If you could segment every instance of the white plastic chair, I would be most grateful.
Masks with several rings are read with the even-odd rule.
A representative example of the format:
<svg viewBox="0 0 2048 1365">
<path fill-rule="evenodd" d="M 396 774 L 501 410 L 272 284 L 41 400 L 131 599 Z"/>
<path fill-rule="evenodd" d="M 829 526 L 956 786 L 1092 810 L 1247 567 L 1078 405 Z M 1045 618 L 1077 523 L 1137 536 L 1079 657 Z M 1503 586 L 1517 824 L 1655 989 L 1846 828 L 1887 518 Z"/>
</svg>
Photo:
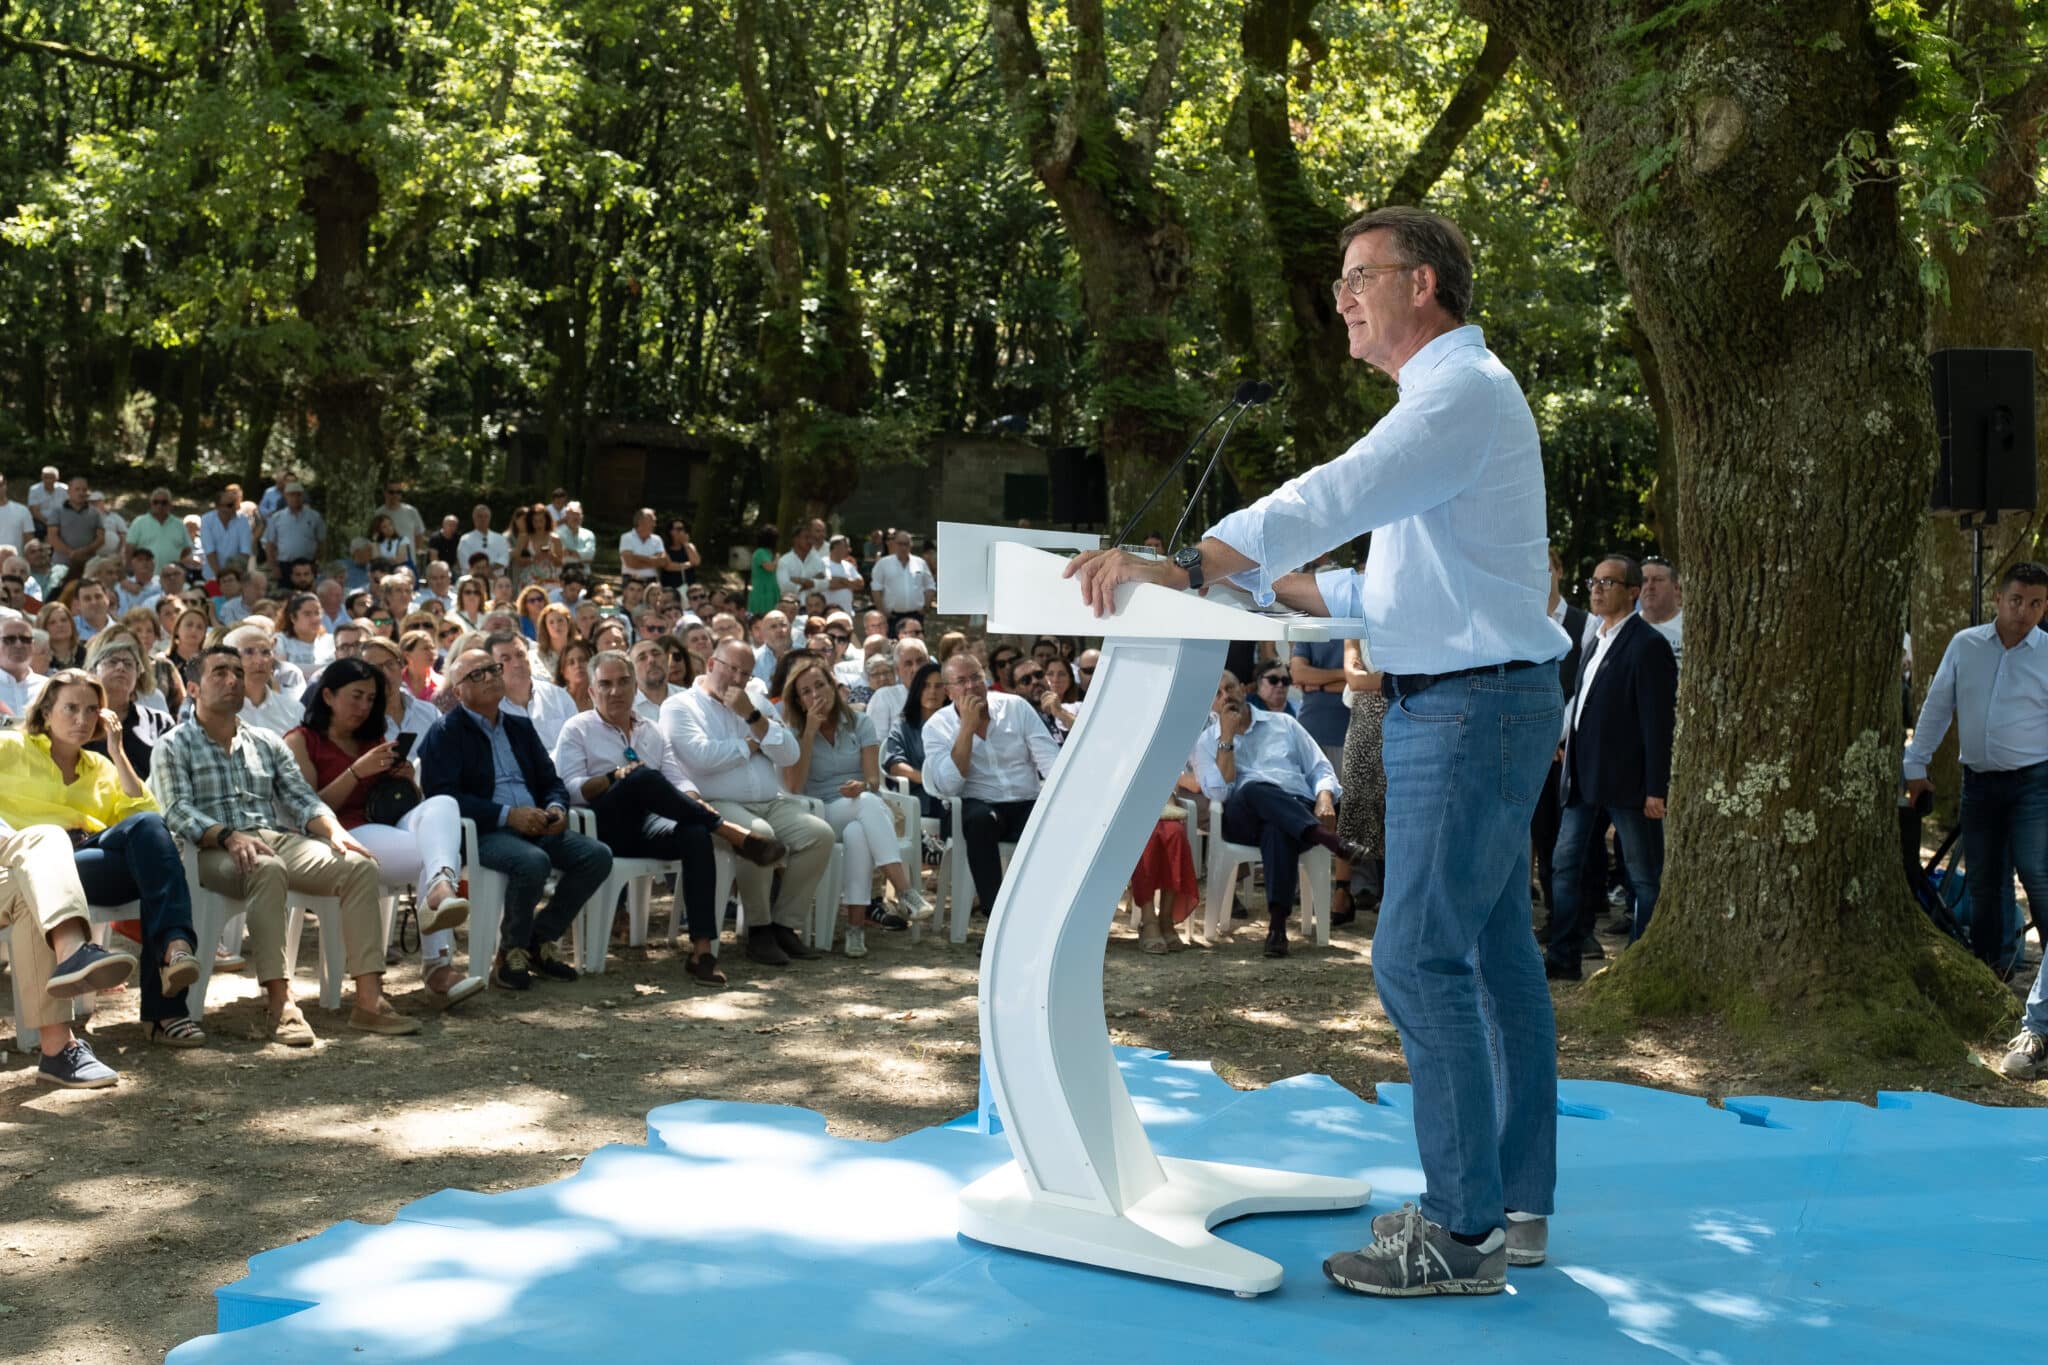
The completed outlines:
<svg viewBox="0 0 2048 1365">
<path fill-rule="evenodd" d="M 487 868 L 481 863 L 478 850 L 478 833 L 473 819 L 465 818 L 461 821 L 464 859 L 471 909 L 468 926 L 468 974 L 489 982 L 499 942 L 501 924 L 509 882 L 505 875 Z M 593 906 L 598 897 L 594 896 L 583 908 L 571 930 L 572 946 L 584 931 L 584 921 L 591 918 Z M 542 894 L 543 901 L 550 895 L 559 879 L 559 872 L 551 871 Z M 608 930 L 610 912 L 608 906 L 604 918 Z"/>
<path fill-rule="evenodd" d="M 293 903 L 288 915 L 285 936 L 287 972 L 295 969 L 306 915 L 310 913 L 318 918 L 320 977 L 320 1002 L 323 1008 L 333 1010 L 340 1007 L 345 974 L 345 951 L 339 924 L 340 906 L 339 897 L 287 892 Z M 393 885 L 380 883 L 379 898 L 382 926 L 382 943 L 388 946 L 395 917 L 397 891 L 410 884 Z"/>
<path fill-rule="evenodd" d="M 1231 895 L 1240 865 L 1262 858 L 1258 847 L 1228 842 L 1222 834 L 1223 803 L 1211 801 L 1205 887 L 1204 937 L 1212 944 L 1218 942 L 1229 923 Z M 1312 845 L 1301 854 L 1298 865 L 1299 896 L 1302 911 L 1310 920 L 1317 945 L 1326 947 L 1330 944 L 1329 888 L 1333 872 L 1333 856 L 1328 849 Z"/>
</svg>

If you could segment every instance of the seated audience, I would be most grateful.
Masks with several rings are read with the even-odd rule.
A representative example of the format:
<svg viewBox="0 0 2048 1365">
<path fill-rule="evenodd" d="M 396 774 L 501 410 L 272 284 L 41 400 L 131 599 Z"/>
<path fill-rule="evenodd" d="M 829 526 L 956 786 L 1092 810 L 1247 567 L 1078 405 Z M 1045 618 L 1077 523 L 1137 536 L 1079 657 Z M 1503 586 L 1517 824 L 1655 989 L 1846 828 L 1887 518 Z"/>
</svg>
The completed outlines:
<svg viewBox="0 0 2048 1365">
<path fill-rule="evenodd" d="M 468 919 L 469 901 L 458 894 L 462 862 L 460 812 L 453 798 L 444 794 L 421 800 L 413 765 L 402 758 L 388 733 L 390 683 L 380 669 L 362 660 L 342 659 L 328 665 L 306 699 L 303 723 L 283 736 L 301 773 L 340 822 L 377 861 L 381 882 L 416 887 L 423 977 L 429 1001 L 444 1009 L 485 989 L 482 977 L 465 977 L 453 964 L 453 929 Z M 418 1023 L 398 1014 L 385 1002 L 382 1011 L 352 1013 L 351 1026 L 374 1033 L 410 1033 Z"/>
<path fill-rule="evenodd" d="M 923 816 L 941 821 L 941 836 L 950 833 L 950 808 L 925 791 L 923 770 L 925 759 L 923 727 L 932 716 L 949 704 L 945 680 L 939 665 L 926 662 L 913 676 L 907 691 L 917 701 L 898 717 L 883 748 L 882 761 L 885 774 L 905 780 L 910 794 L 918 798 Z"/>
<path fill-rule="evenodd" d="M 720 643 L 705 674 L 690 688 L 670 696 L 661 709 L 661 728 L 670 748 L 722 816 L 784 846 L 786 853 L 779 891 L 770 903 L 771 877 L 768 868 L 752 865 L 738 869 L 738 889 L 750 924 L 747 949 L 750 960 L 776 966 L 821 955 L 802 941 L 815 893 L 829 861 L 834 836 L 831 824 L 810 813 L 781 787 L 779 769 L 797 759 L 800 744 L 771 706 L 747 687 L 755 664 L 754 652 L 741 641 Z"/>
<path fill-rule="evenodd" d="M 244 662 L 236 647 L 209 646 L 194 663 L 192 717 L 168 731 L 156 746 L 150 784 L 171 833 L 198 846 L 199 881 L 210 890 L 241 900 L 248 918 L 244 954 L 266 997 L 269 1038 L 288 1046 L 311 1046 L 316 1037 L 293 999 L 284 948 L 288 889 L 339 898 L 342 951 L 356 990 L 351 1020 L 383 1014 L 384 932 L 378 901 L 377 865 L 364 847 L 343 829 L 304 778 L 280 734 L 244 721 Z"/>
<path fill-rule="evenodd" d="M 711 838 L 720 838 L 751 863 L 768 867 L 785 855 L 779 842 L 725 818 L 697 794 L 695 781 L 676 758 L 658 726 L 636 712 L 632 662 L 614 651 L 592 661 L 597 706 L 566 721 L 554 755 L 557 770 L 576 804 L 594 808 L 598 837 L 616 856 L 650 858 L 681 863 L 680 888 L 691 943 L 685 970 L 702 985 L 725 985 L 717 960 L 718 917 L 723 907 L 715 904 L 715 869 Z"/>
<path fill-rule="evenodd" d="M 96 637 L 88 651 L 88 669 L 102 686 L 106 706 L 117 718 L 121 746 L 138 775 L 144 779 L 150 776 L 154 745 L 176 722 L 170 709 L 149 703 L 136 689 L 146 665 L 140 643 L 125 630 L 111 630 Z M 105 740 L 95 740 L 86 747 L 104 756 L 111 757 Z M 0 644 L 4 644 L 7 627 L 0 625 Z"/>
<path fill-rule="evenodd" d="M 303 675 L 285 672 L 276 657 L 272 635 L 266 626 L 248 622 L 227 632 L 221 643 L 237 652 L 244 673 L 238 688 L 243 699 L 240 715 L 243 720 L 279 736 L 298 723 L 302 709 L 295 684 L 303 685 Z"/>
<path fill-rule="evenodd" d="M 879 747 L 871 722 L 842 702 L 828 666 L 807 657 L 790 673 L 785 714 L 794 717 L 798 740 L 798 756 L 782 770 L 785 786 L 824 803 L 823 815 L 839 836 L 843 848 L 841 902 L 848 918 L 845 954 L 855 958 L 866 955 L 865 930 L 871 918 L 886 928 L 908 927 L 906 919 L 884 909 L 869 910 L 873 875 L 879 871 L 910 918 L 923 919 L 931 913 L 914 874 L 905 865 L 892 811 L 878 793 L 881 786 Z"/>
<path fill-rule="evenodd" d="M 558 941 L 609 876 L 612 858 L 605 845 L 570 831 L 567 812 L 570 798 L 531 720 L 505 707 L 505 663 L 480 648 L 461 653 L 449 666 L 448 681 L 460 703 L 440 719 L 420 746 L 420 770 L 427 795 L 453 795 L 465 817 L 477 823 L 479 861 L 508 878 L 498 954 L 491 980 L 504 989 L 528 990 L 534 974 L 554 981 L 575 981 L 577 973 L 561 953 Z M 551 869 L 562 874 L 546 910 L 537 908 Z M 524 658 L 524 645 L 513 636 L 508 642 Z"/>
<path fill-rule="evenodd" d="M 1333 767 L 1309 733 L 1290 715 L 1246 706 L 1240 682 L 1225 670 L 1212 705 L 1212 719 L 1197 742 L 1193 765 L 1202 793 L 1212 802 L 1223 802 L 1222 836 L 1230 842 L 1260 847 L 1265 877 L 1269 923 L 1265 952 L 1270 958 L 1287 956 L 1286 924 L 1297 897 L 1299 857 L 1312 844 L 1328 848 L 1336 858 L 1349 858 L 1354 852 L 1335 834 L 1336 804 L 1342 793 Z"/>
<path fill-rule="evenodd" d="M 487 652 L 502 667 L 503 703 L 506 709 L 531 721 L 544 747 L 550 747 L 558 740 L 561 728 L 575 711 L 568 694 L 546 681 L 535 677 L 532 670 L 530 649 L 514 630 L 492 632 L 484 641 Z"/>
<path fill-rule="evenodd" d="M 1027 823 L 1044 778 L 1057 760 L 1058 747 L 1029 703 L 1018 697 L 989 693 L 980 660 L 962 651 L 943 663 L 942 671 L 950 704 L 926 720 L 922 735 L 925 759 L 922 769 L 926 791 L 942 799 L 960 798 L 969 867 L 983 912 L 992 914 L 1003 879 L 999 843 L 1017 841 Z"/>
</svg>

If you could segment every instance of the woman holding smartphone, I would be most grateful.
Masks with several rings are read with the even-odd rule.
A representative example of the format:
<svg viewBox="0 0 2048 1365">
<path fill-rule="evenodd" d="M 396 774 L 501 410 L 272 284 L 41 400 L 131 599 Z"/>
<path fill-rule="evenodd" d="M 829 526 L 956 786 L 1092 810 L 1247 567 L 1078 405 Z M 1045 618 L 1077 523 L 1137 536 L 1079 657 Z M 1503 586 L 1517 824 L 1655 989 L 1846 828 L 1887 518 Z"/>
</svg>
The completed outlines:
<svg viewBox="0 0 2048 1365">
<path fill-rule="evenodd" d="M 411 736 L 386 741 L 387 682 L 383 671 L 360 659 L 340 658 L 327 667 L 306 706 L 303 723 L 283 735 L 302 772 L 344 827 L 375 856 L 386 882 L 410 881 L 418 890 L 423 980 L 430 1002 L 444 1009 L 484 989 L 481 977 L 465 977 L 453 964 L 453 929 L 468 917 L 470 903 L 458 895 L 461 860 L 460 810 L 451 796 L 420 799 L 412 765 L 406 761 Z M 370 808 L 372 789 L 384 782 L 403 784 L 416 803 L 389 824 L 373 821 Z M 377 1033 L 413 1030 L 378 1026 L 352 1015 L 351 1024 Z M 404 1019 L 395 1012 L 375 1018 Z"/>
</svg>

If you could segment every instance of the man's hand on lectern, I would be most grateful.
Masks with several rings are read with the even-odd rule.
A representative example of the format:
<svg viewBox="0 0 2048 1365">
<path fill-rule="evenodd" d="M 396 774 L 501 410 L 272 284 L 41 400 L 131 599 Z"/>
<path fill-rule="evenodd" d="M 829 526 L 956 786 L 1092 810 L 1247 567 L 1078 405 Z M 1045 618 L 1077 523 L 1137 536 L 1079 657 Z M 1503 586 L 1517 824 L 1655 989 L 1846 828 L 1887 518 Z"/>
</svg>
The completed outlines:
<svg viewBox="0 0 2048 1365">
<path fill-rule="evenodd" d="M 1168 560 L 1136 556 L 1119 549 L 1083 551 L 1069 561 L 1062 577 L 1078 578 L 1084 603 L 1100 618 L 1114 610 L 1114 590 L 1118 584 L 1129 581 L 1154 583 L 1179 590 L 1187 588 L 1187 573 Z"/>
</svg>

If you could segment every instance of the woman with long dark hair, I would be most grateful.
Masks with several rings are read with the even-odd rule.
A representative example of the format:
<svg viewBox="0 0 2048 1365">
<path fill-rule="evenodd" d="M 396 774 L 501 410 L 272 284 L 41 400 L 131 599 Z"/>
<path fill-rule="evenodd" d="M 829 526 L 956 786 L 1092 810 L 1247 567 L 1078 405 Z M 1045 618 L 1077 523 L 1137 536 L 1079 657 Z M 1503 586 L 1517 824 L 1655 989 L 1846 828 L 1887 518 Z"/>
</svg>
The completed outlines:
<svg viewBox="0 0 2048 1365">
<path fill-rule="evenodd" d="M 949 823 L 949 809 L 945 803 L 927 794 L 923 786 L 924 749 L 922 732 L 925 722 L 948 703 L 941 666 L 928 661 L 917 670 L 908 686 L 904 710 L 884 744 L 882 758 L 884 771 L 907 782 L 910 793 L 918 798 L 924 817 L 941 819 L 943 834 L 948 832 L 943 825 Z"/>
<path fill-rule="evenodd" d="M 340 658 L 327 666 L 305 706 L 304 721 L 283 736 L 303 774 L 344 827 L 375 857 L 385 882 L 409 882 L 419 889 L 419 916 L 424 984 L 430 1000 L 444 1009 L 484 989 L 481 977 L 465 977 L 453 964 L 453 929 L 468 919 L 469 902 L 458 894 L 461 863 L 461 812 L 452 796 L 420 798 L 413 768 L 386 737 L 390 726 L 384 671 L 360 659 Z M 351 1026 L 369 1032 L 393 1034 L 416 1032 L 419 1023 L 394 1011 L 383 997 L 380 978 L 359 978 Z M 371 790 L 384 784 L 398 784 L 400 804 L 414 803 L 389 823 L 372 821 Z"/>
</svg>

